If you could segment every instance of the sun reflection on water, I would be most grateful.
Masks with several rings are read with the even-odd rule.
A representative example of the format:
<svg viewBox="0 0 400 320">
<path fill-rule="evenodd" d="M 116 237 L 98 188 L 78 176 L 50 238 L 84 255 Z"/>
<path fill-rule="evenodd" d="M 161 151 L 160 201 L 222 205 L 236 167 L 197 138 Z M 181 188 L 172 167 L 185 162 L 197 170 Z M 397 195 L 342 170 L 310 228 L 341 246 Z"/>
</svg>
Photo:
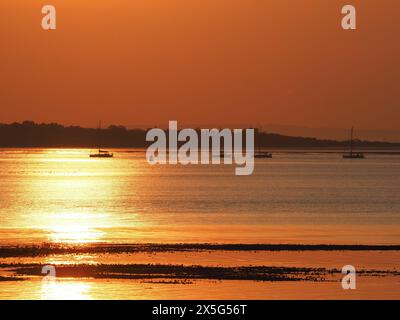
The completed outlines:
<svg viewBox="0 0 400 320">
<path fill-rule="evenodd" d="M 110 200 L 118 196 L 121 191 L 120 180 L 116 179 L 121 169 L 121 162 L 116 159 L 112 162 L 96 161 L 91 161 L 88 156 L 88 150 L 48 150 L 38 153 L 37 158 L 33 163 L 30 172 L 37 174 L 27 175 L 20 185 L 21 193 L 30 195 L 30 204 L 22 207 L 20 224 L 16 227 L 32 228 L 43 232 L 46 240 L 51 242 L 72 243 L 89 243 L 103 241 L 107 234 L 108 230 L 125 224 L 115 212 L 116 203 Z"/>
<path fill-rule="evenodd" d="M 43 300 L 87 300 L 92 299 L 91 292 L 91 286 L 90 282 L 82 282 L 69 279 L 64 279 L 62 280 L 42 281 L 40 297 Z"/>
<path fill-rule="evenodd" d="M 93 228 L 82 226 L 71 226 L 67 227 L 63 226 L 57 226 L 50 229 L 50 236 L 52 242 L 65 243 L 86 243 L 99 242 L 101 239 L 104 232 L 98 230 Z"/>
</svg>

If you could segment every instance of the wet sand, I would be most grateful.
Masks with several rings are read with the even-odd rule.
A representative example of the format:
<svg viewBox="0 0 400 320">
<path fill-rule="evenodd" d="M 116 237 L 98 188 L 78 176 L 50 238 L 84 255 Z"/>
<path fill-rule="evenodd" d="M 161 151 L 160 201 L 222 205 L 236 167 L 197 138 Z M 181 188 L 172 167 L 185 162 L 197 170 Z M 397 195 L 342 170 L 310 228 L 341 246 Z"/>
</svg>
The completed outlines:
<svg viewBox="0 0 400 320">
<path fill-rule="evenodd" d="M 201 299 L 209 298 L 218 299 L 348 299 L 358 298 L 373 299 L 400 299 L 400 247 L 391 245 L 366 246 L 354 245 L 294 245 L 250 244 L 101 244 L 76 245 L 45 244 L 38 246 L 15 246 L 0 247 L 0 299 L 50 299 L 59 297 L 56 293 L 69 288 L 62 298 L 107 299 L 153 299 L 172 298 Z M 341 288 L 341 268 L 347 264 L 355 265 L 357 272 L 357 290 L 350 292 Z M 56 279 L 52 281 L 43 281 L 42 269 L 43 265 L 53 265 L 56 269 Z M 103 291 L 112 283 L 119 286 L 112 286 L 112 293 L 107 294 Z M 92 292 L 84 295 L 82 290 Z"/>
</svg>

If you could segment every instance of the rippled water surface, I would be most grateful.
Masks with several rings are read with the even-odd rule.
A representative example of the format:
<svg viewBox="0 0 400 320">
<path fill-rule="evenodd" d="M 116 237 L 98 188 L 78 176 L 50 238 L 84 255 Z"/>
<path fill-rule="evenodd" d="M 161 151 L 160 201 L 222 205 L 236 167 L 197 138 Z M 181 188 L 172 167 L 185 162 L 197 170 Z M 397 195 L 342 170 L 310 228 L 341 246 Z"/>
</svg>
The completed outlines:
<svg viewBox="0 0 400 320">
<path fill-rule="evenodd" d="M 139 242 L 143 241 L 158 242 L 178 241 L 199 242 L 304 242 L 313 241 L 327 243 L 350 242 L 352 232 L 359 237 L 368 233 L 367 242 L 388 243 L 398 243 L 396 236 L 400 222 L 400 157 L 391 155 L 370 155 L 364 160 L 343 160 L 339 154 L 315 153 L 311 154 L 275 152 L 273 159 L 257 159 L 254 175 L 248 176 L 234 176 L 234 165 L 184 166 L 178 165 L 150 166 L 145 160 L 145 154 L 139 150 L 115 150 L 115 159 L 89 159 L 90 150 L 78 149 L 0 149 L 0 238 L 2 243 L 42 241 L 65 242 Z M 377 231 L 370 235 L 371 228 Z"/>
</svg>

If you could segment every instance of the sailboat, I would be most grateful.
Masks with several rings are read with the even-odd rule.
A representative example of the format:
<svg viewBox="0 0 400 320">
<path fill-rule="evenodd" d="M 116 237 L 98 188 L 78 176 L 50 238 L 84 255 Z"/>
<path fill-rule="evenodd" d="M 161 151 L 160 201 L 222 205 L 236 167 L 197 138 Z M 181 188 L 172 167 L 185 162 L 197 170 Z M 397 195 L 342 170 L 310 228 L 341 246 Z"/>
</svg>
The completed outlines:
<svg viewBox="0 0 400 320">
<path fill-rule="evenodd" d="M 272 153 L 268 152 L 258 152 L 254 154 L 254 158 L 272 158 Z"/>
<path fill-rule="evenodd" d="M 101 138 L 101 121 L 99 121 L 99 129 L 98 127 L 99 135 L 99 145 L 98 152 L 89 155 L 90 158 L 112 158 L 114 154 L 106 150 L 102 150 L 101 147 L 101 142 L 100 144 Z"/>
<path fill-rule="evenodd" d="M 343 154 L 343 158 L 346 159 L 364 159 L 365 157 L 363 153 L 353 152 L 353 135 L 354 129 L 352 126 L 351 130 L 350 147 L 350 152 L 346 153 Z"/>
<path fill-rule="evenodd" d="M 259 129 L 256 129 L 255 131 L 255 135 L 257 139 L 256 140 L 256 151 L 254 154 L 254 158 L 272 158 L 272 153 L 263 151 L 261 151 L 261 140 L 259 137 Z"/>
</svg>

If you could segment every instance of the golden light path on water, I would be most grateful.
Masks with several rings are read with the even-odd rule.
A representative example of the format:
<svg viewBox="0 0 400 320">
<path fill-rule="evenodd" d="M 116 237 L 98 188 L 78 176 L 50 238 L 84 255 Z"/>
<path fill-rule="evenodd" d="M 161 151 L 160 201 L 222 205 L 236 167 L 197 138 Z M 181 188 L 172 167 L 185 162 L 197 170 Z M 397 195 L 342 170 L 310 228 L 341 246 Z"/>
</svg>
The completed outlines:
<svg viewBox="0 0 400 320">
<path fill-rule="evenodd" d="M 104 232 L 99 228 L 112 227 L 112 223 L 109 214 L 96 212 L 95 208 L 71 208 L 68 206 L 65 208 L 59 208 L 58 211 L 42 211 L 32 215 L 37 219 L 37 224 L 33 221 L 33 225 L 41 229 L 47 233 L 52 242 L 65 243 L 88 243 L 101 241 Z M 112 185 L 100 184 L 94 179 L 87 179 L 91 175 L 89 172 L 69 173 L 61 172 L 53 176 L 57 177 L 52 181 L 45 185 L 40 184 L 39 192 L 43 194 L 43 189 L 48 189 L 46 193 L 50 199 L 69 199 L 70 203 L 81 197 L 85 197 L 89 192 L 93 193 L 98 188 L 102 188 L 102 191 L 111 191 Z M 57 159 L 59 166 L 64 168 L 69 165 L 73 165 L 77 162 L 67 159 Z M 108 180 L 111 184 L 112 180 Z"/>
<path fill-rule="evenodd" d="M 110 197 L 118 198 L 121 191 L 120 174 L 123 170 L 126 175 L 127 169 L 120 167 L 127 163 L 117 159 L 88 159 L 89 150 L 45 150 L 36 152 L 27 156 L 30 162 L 30 170 L 19 185 L 21 194 L 29 195 L 31 203 L 21 208 L 19 224 L 19 228 L 24 227 L 41 231 L 49 242 L 81 244 L 106 241 L 107 230 L 117 229 L 126 225 L 121 216 L 115 213 L 115 208 L 119 208 L 117 203 L 110 203 Z M 130 203 L 131 207 L 127 210 L 129 214 L 129 227 L 138 226 L 134 223 L 135 207 Z M 129 174 L 136 175 L 135 161 L 129 168 Z M 135 193 L 135 186 L 130 184 L 130 192 Z"/>
<path fill-rule="evenodd" d="M 45 300 L 88 300 L 92 298 L 90 294 L 91 288 L 91 284 L 88 282 L 72 281 L 66 280 L 62 281 L 54 280 L 43 280 L 42 282 L 40 294 L 40 299 Z"/>
<path fill-rule="evenodd" d="M 50 155 L 43 153 L 42 161 L 50 165 L 54 171 L 46 172 L 51 178 L 43 180 L 43 172 L 37 180 L 33 179 L 29 185 L 27 192 L 31 193 L 38 198 L 48 197 L 49 204 L 56 199 L 68 199 L 69 205 L 82 198 L 101 198 L 101 194 L 112 194 L 116 192 L 118 185 L 113 179 L 105 179 L 108 183 L 104 183 L 104 179 L 97 179 L 100 171 L 94 172 L 94 168 L 103 169 L 108 163 L 101 160 L 85 159 L 86 151 L 58 150 Z M 37 228 L 45 232 L 51 242 L 61 243 L 80 244 L 99 242 L 103 240 L 106 228 L 116 227 L 110 213 L 99 211 L 94 202 L 93 206 L 88 206 L 81 208 L 76 205 L 55 208 L 31 213 L 30 227 Z M 40 291 L 40 299 L 49 300 L 82 300 L 93 299 L 92 292 L 92 283 L 88 281 L 82 281 L 71 279 L 62 280 L 42 280 Z M 82 156 L 82 159 L 71 158 L 71 156 Z M 52 260 L 46 262 L 52 265 Z M 110 172 L 103 172 L 104 176 Z"/>
</svg>

